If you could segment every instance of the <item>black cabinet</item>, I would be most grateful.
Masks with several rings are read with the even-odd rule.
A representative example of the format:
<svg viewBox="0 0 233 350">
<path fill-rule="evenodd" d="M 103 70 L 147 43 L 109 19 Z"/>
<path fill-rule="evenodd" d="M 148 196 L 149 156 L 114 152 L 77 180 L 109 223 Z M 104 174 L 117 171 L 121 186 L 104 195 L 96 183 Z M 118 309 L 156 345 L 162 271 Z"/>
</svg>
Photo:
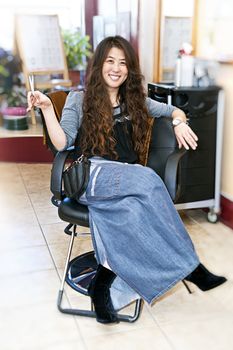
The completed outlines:
<svg viewBox="0 0 233 350">
<path fill-rule="evenodd" d="M 224 98 L 222 89 L 218 86 L 212 86 L 203 88 L 199 87 L 178 88 L 171 84 L 170 85 L 149 83 L 148 86 L 148 96 L 157 101 L 172 104 L 183 110 L 187 116 L 189 124 L 192 129 L 198 136 L 198 148 L 194 151 L 190 149 L 181 160 L 179 172 L 179 176 L 181 180 L 181 188 L 180 195 L 176 203 L 178 209 L 188 208 L 209 207 L 211 212 L 208 216 L 210 221 L 214 222 L 217 218 L 216 214 L 220 211 L 220 186 L 221 154 L 223 115 L 223 103 Z"/>
</svg>

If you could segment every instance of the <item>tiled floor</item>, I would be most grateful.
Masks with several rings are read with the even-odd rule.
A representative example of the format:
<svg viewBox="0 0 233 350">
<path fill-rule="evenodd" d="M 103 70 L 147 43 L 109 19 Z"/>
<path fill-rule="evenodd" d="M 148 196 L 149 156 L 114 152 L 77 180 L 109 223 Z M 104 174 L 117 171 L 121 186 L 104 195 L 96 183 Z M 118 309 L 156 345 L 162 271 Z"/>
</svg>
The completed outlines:
<svg viewBox="0 0 233 350">
<path fill-rule="evenodd" d="M 59 220 L 56 209 L 50 202 L 49 182 L 50 172 L 50 164 L 20 164 L 0 163 L 0 275 L 1 279 L 0 296 L 0 349 L 5 350 L 94 350 L 105 349 L 112 350 L 119 349 L 126 350 L 229 350 L 233 348 L 233 231 L 221 223 L 211 224 L 206 221 L 205 213 L 200 210 L 191 210 L 180 213 L 191 235 L 201 260 L 211 269 L 217 273 L 226 275 L 228 282 L 220 287 L 206 293 L 202 292 L 192 285 L 193 294 L 189 295 L 183 285 L 179 283 L 170 291 L 156 302 L 152 308 L 145 305 L 140 319 L 134 324 L 121 323 L 116 325 L 106 326 L 99 324 L 93 319 L 63 315 L 56 308 L 56 299 L 69 238 L 63 232 L 65 225 Z M 65 303 L 86 307 L 89 303 L 88 297 L 81 296 L 67 286 Z M 90 237 L 82 238 L 81 245 L 75 246 L 74 255 L 91 249 Z"/>
</svg>

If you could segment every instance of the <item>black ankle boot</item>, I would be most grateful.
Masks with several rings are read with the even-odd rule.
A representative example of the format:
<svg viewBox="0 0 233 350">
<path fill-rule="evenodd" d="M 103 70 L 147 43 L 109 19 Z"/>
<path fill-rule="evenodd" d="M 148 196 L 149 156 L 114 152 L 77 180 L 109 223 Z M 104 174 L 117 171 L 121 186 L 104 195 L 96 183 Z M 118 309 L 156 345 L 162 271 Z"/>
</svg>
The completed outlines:
<svg viewBox="0 0 233 350">
<path fill-rule="evenodd" d="M 88 288 L 88 292 L 91 298 L 95 308 L 96 316 L 97 321 L 105 324 L 110 323 L 114 323 L 118 322 L 117 316 L 112 304 L 110 294 L 110 288 L 112 283 L 116 276 L 111 270 L 107 269 L 101 265 L 98 265 L 97 271 Z"/>
<path fill-rule="evenodd" d="M 203 264 L 199 264 L 195 270 L 184 279 L 186 280 L 193 283 L 199 287 L 202 291 L 206 291 L 214 288 L 222 284 L 228 280 L 224 277 L 215 275 L 207 270 Z"/>
</svg>

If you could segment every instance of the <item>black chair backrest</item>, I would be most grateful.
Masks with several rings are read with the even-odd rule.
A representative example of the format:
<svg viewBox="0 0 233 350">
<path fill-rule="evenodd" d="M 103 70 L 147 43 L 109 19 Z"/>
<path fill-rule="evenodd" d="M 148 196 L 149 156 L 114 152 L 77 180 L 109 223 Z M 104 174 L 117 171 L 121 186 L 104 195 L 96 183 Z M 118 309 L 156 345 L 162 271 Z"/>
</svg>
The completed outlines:
<svg viewBox="0 0 233 350">
<path fill-rule="evenodd" d="M 147 163 L 146 165 L 156 171 L 157 174 L 163 179 L 164 179 L 165 168 L 167 160 L 170 154 L 174 152 L 177 147 L 177 143 L 172 124 L 171 119 L 172 118 L 162 117 L 161 118 L 155 119 L 152 128 L 149 147 Z"/>
</svg>

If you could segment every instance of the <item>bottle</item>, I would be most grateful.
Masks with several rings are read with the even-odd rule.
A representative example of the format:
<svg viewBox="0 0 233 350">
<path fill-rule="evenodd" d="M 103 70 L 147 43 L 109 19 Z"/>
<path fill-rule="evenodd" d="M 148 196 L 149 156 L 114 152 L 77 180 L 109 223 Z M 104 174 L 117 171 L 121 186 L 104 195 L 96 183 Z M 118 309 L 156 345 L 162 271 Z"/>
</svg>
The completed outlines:
<svg viewBox="0 0 233 350">
<path fill-rule="evenodd" d="M 194 57 L 190 55 L 186 55 L 186 54 L 181 56 L 181 80 L 180 82 L 181 86 L 187 86 L 185 87 L 192 86 L 193 86 L 194 65 Z"/>
<path fill-rule="evenodd" d="M 179 53 L 178 56 L 176 60 L 175 69 L 175 85 L 176 87 L 180 87 L 181 85 L 181 56 Z"/>
</svg>

